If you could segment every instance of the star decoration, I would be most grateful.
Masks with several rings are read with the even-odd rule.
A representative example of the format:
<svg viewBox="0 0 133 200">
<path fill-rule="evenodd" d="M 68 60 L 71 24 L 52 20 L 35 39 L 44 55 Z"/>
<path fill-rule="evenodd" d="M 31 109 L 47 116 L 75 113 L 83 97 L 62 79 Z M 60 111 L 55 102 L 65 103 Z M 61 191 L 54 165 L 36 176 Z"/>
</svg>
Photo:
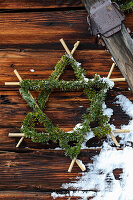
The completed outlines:
<svg viewBox="0 0 133 200">
<path fill-rule="evenodd" d="M 32 141 L 46 143 L 50 140 L 55 141 L 53 142 L 59 141 L 60 147 L 65 150 L 65 154 L 69 156 L 72 160 L 71 164 L 68 170 L 70 172 L 72 169 L 74 163 L 76 162 L 83 171 L 85 170 L 77 158 L 81 148 L 82 144 L 85 140 L 87 133 L 91 130 L 96 136 L 101 137 L 105 136 L 108 134 L 112 135 L 110 126 L 108 124 L 108 118 L 105 114 L 104 116 L 103 113 L 102 105 L 105 99 L 105 94 L 109 88 L 108 82 L 101 78 L 97 75 L 95 75 L 94 79 L 89 79 L 85 77 L 85 72 L 82 68 L 80 63 L 75 60 L 72 55 L 76 49 L 79 42 L 75 43 L 73 50 L 70 52 L 68 48 L 62 39 L 61 40 L 62 44 L 66 50 L 67 54 L 63 55 L 61 59 L 55 67 L 55 69 L 49 78 L 44 80 L 28 80 L 30 79 L 23 80 L 15 69 L 14 72 L 18 78 L 20 82 L 16 84 L 21 86 L 20 93 L 22 96 L 33 110 L 33 112 L 28 113 L 25 119 L 21 128 L 21 138 L 16 146 L 18 147 L 25 137 L 31 138 Z M 90 107 L 87 108 L 86 113 L 82 117 L 82 122 L 79 127 L 75 127 L 72 132 L 65 132 L 56 125 L 56 127 L 51 120 L 46 116 L 45 111 L 45 106 L 49 96 L 54 89 L 58 89 L 62 91 L 68 91 L 79 90 L 83 89 L 84 94 L 86 94 L 90 103 Z M 77 80 L 68 81 L 60 80 L 59 82 L 59 78 L 62 73 L 67 65 L 71 65 L 74 71 Z M 38 133 L 35 128 L 36 121 L 44 125 L 45 132 Z M 37 99 L 34 99 L 30 91 L 30 90 L 37 91 L 41 91 Z M 98 126 L 94 128 L 91 128 L 91 122 L 97 121 Z M 118 147 L 119 144 L 114 141 Z M 69 145 L 72 141 L 73 145 Z"/>
<path fill-rule="evenodd" d="M 32 142 L 39 142 L 46 143 L 50 140 L 55 142 L 59 141 L 60 147 L 65 150 L 65 155 L 70 156 L 70 158 L 76 161 L 76 159 L 80 151 L 82 144 L 84 141 L 87 134 L 90 130 L 93 130 L 94 134 L 100 137 L 106 136 L 106 135 L 111 133 L 111 128 L 107 123 L 109 118 L 105 115 L 103 113 L 102 105 L 105 99 L 105 92 L 109 87 L 107 83 L 105 82 L 97 75 L 93 79 L 89 79 L 85 77 L 85 73 L 78 62 L 72 57 L 70 53 L 62 56 L 61 60 L 57 64 L 54 71 L 51 75 L 48 80 L 32 80 L 34 81 L 28 79 L 20 82 L 21 90 L 20 88 L 20 93 L 22 96 L 33 110 L 33 112 L 28 113 L 23 123 L 21 130 L 25 137 L 31 138 Z M 83 91 L 87 96 L 91 103 L 89 108 L 87 108 L 86 113 L 82 117 L 82 122 L 80 127 L 74 129 L 70 132 L 65 132 L 58 127 L 54 125 L 52 121 L 46 116 L 45 111 L 45 105 L 47 101 L 49 96 L 54 89 L 58 89 L 63 91 L 67 91 L 83 89 Z M 71 65 L 74 71 L 75 75 L 77 79 L 76 81 L 65 81 L 63 80 L 59 81 L 59 78 L 62 73 L 67 65 Z M 44 125 L 45 132 L 38 133 L 35 128 L 35 123 L 36 121 Z M 37 100 L 35 100 L 29 91 L 32 90 L 41 91 L 40 95 L 39 95 Z M 95 121 L 97 121 L 98 125 L 96 128 L 91 129 L 90 124 Z M 74 143 L 71 147 L 70 143 Z"/>
</svg>

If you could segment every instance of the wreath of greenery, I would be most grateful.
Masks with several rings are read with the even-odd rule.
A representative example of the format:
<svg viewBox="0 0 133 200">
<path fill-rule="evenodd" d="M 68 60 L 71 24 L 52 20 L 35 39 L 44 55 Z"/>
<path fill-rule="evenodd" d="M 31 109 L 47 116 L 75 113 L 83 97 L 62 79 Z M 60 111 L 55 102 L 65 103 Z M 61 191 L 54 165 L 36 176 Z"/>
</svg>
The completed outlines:
<svg viewBox="0 0 133 200">
<path fill-rule="evenodd" d="M 51 75 L 48 80 L 32 80 L 26 79 L 20 83 L 21 88 L 20 89 L 20 93 L 22 96 L 33 110 L 33 112 L 28 113 L 24 120 L 21 128 L 21 132 L 24 133 L 25 137 L 31 138 L 33 142 L 43 143 L 47 143 L 51 140 L 56 143 L 58 141 L 61 148 L 65 150 L 65 155 L 70 156 L 71 159 L 76 158 L 80 151 L 82 144 L 85 140 L 86 136 L 89 131 L 93 131 L 94 135 L 98 136 L 100 138 L 105 136 L 111 133 L 111 129 L 108 123 L 109 119 L 108 116 L 104 115 L 102 105 L 105 99 L 105 94 L 110 87 L 108 83 L 105 79 L 99 77 L 101 76 L 95 75 L 94 79 L 85 78 L 85 70 L 81 68 L 80 64 L 71 56 L 65 53 L 55 67 L 55 69 Z M 80 126 L 75 128 L 70 132 L 65 132 L 58 127 L 54 125 L 52 121 L 48 118 L 44 112 L 46 103 L 50 94 L 54 89 L 58 89 L 62 91 L 70 91 L 79 90 L 83 89 L 84 94 L 88 97 L 89 106 L 86 111 L 82 117 L 82 122 Z M 67 65 L 71 65 L 74 71 L 75 77 L 76 75 L 77 80 L 68 81 L 60 80 L 59 82 L 59 78 L 62 73 Z M 43 125 L 45 129 L 45 132 L 37 132 L 35 127 L 36 123 L 44 124 Z M 37 91 L 41 91 L 36 101 L 31 95 L 30 90 Z M 91 128 L 91 122 L 97 122 L 98 126 L 94 128 Z M 73 146 L 70 145 L 71 141 L 73 144 Z"/>
</svg>

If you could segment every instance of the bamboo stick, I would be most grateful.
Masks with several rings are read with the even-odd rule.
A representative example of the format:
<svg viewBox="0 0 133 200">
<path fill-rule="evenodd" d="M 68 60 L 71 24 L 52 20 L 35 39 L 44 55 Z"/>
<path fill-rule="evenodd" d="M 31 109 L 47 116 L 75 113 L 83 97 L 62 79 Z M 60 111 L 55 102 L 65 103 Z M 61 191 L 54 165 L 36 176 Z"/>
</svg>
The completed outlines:
<svg viewBox="0 0 133 200">
<path fill-rule="evenodd" d="M 74 45 L 74 47 L 71 52 L 71 55 L 73 55 L 80 43 L 80 41 L 77 41 Z"/>
<path fill-rule="evenodd" d="M 5 85 L 20 85 L 20 82 L 5 82 Z"/>
<path fill-rule="evenodd" d="M 111 78 L 110 77 L 114 69 L 115 65 L 115 63 L 113 63 L 109 72 L 107 78 Z"/>
<path fill-rule="evenodd" d="M 20 75 L 19 74 L 15 68 L 14 72 L 17 77 L 19 81 L 22 81 L 22 79 Z M 18 148 L 22 142 L 24 138 L 24 136 L 22 137 L 21 138 L 17 144 L 16 147 Z"/>
<path fill-rule="evenodd" d="M 16 85 L 16 86 L 20 85 L 20 82 L 5 82 L 5 85 Z M 109 80 L 116 82 L 125 81 L 125 78 L 116 78 L 112 79 Z"/>
<path fill-rule="evenodd" d="M 71 53 L 66 44 L 64 40 L 62 39 L 64 38 L 60 39 L 60 41 L 67 53 L 67 54 L 71 54 Z"/>
<path fill-rule="evenodd" d="M 110 80 L 115 82 L 126 81 L 125 78 L 113 78 L 115 79 L 110 79 Z M 20 85 L 20 82 L 5 82 L 5 85 L 16 85 L 16 86 Z"/>
<path fill-rule="evenodd" d="M 118 148 L 119 146 L 119 144 L 116 139 L 112 133 L 110 133 L 110 135 L 113 141 Z"/>
<path fill-rule="evenodd" d="M 70 51 L 65 43 L 63 39 L 60 39 L 60 41 L 62 44 L 64 48 L 68 54 L 73 55 L 77 48 L 80 42 L 81 41 L 77 41 L 74 45 L 74 47 L 70 53 Z M 71 161 L 71 163 L 69 167 L 68 172 L 71 172 L 74 164 L 76 160 L 77 165 L 82 169 L 80 170 L 84 171 L 85 170 L 79 161 L 75 158 Z"/>
<path fill-rule="evenodd" d="M 21 138 L 18 143 L 17 142 L 16 148 L 18 148 L 22 142 L 24 138 L 24 136 L 22 137 Z"/>
<path fill-rule="evenodd" d="M 17 77 L 19 81 L 22 81 L 22 79 L 20 75 L 19 74 L 15 68 L 14 72 Z"/>
<path fill-rule="evenodd" d="M 114 133 L 129 133 L 131 131 L 128 129 L 120 129 L 116 130 L 113 130 Z"/>
<path fill-rule="evenodd" d="M 86 170 L 85 166 L 80 160 L 76 159 L 76 162 L 78 166 L 79 166 L 82 171 L 85 171 Z"/>
<path fill-rule="evenodd" d="M 24 135 L 24 133 L 10 133 L 9 132 L 8 137 L 23 137 Z"/>
<path fill-rule="evenodd" d="M 69 167 L 68 172 L 71 172 L 74 164 L 76 160 L 76 158 L 74 158 L 71 162 L 70 166 Z"/>
<path fill-rule="evenodd" d="M 112 78 L 114 79 L 110 79 L 110 80 L 115 82 L 126 81 L 126 79 L 124 78 Z"/>
<path fill-rule="evenodd" d="M 131 131 L 128 129 L 116 129 L 118 130 L 113 130 L 113 133 L 129 133 Z M 9 133 L 8 136 L 11 137 L 23 137 L 24 135 L 24 133 Z"/>
</svg>

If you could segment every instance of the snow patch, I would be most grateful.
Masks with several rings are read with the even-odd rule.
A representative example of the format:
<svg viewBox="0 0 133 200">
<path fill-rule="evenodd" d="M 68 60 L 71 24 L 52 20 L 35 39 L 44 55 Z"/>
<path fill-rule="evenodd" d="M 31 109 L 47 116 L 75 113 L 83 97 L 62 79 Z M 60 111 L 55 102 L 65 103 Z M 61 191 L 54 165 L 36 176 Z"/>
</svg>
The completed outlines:
<svg viewBox="0 0 133 200">
<path fill-rule="evenodd" d="M 31 72 L 35 72 L 35 70 L 34 69 L 30 69 Z"/>
<path fill-rule="evenodd" d="M 119 95 L 115 98 L 117 99 L 116 103 L 119 104 L 120 104 L 121 107 L 124 112 L 132 118 L 133 118 L 133 103 L 127 98 L 123 95 Z"/>
<path fill-rule="evenodd" d="M 110 89 L 112 89 L 114 86 L 114 82 L 112 81 L 108 78 L 103 77 L 103 78 L 100 79 L 104 82 L 102 83 L 107 83 L 108 84 Z"/>
<path fill-rule="evenodd" d="M 118 150 L 111 147 L 112 141 L 111 137 L 108 135 L 108 141 L 103 143 L 102 149 L 99 155 L 92 157 L 93 163 L 87 164 L 87 171 L 82 173 L 82 176 L 76 178 L 75 182 L 64 184 L 63 183 L 62 188 L 67 189 L 71 188 L 78 191 L 72 191 L 62 195 L 63 194 L 52 193 L 53 198 L 62 197 L 66 196 L 71 197 L 75 196 L 80 198 L 86 200 L 90 197 L 94 197 L 93 200 L 133 200 L 132 184 L 133 176 L 133 148 L 130 147 L 133 140 L 133 103 L 127 98 L 123 95 L 118 95 L 117 98 L 116 104 L 119 104 L 124 112 L 129 115 L 131 119 L 128 125 L 122 125 L 121 128 L 124 129 L 129 129 L 131 133 L 123 133 L 115 134 L 116 137 L 118 134 L 121 139 L 119 144 L 123 144 L 123 150 Z M 113 114 L 113 110 L 107 107 L 105 103 L 102 105 L 103 109 L 103 113 L 111 117 Z M 123 170 L 119 180 L 116 180 L 113 171 L 114 170 L 119 168 Z M 86 139 L 87 140 L 94 137 L 93 132 L 88 132 Z M 116 129 L 114 125 L 110 125 L 112 130 Z M 82 148 L 86 148 L 85 144 L 82 144 Z M 97 192 L 92 192 L 88 190 L 94 190 Z M 78 124 L 78 128 L 81 126 Z"/>
<path fill-rule="evenodd" d="M 95 200 L 126 200 L 133 200 L 132 186 L 133 174 L 133 169 L 132 165 L 133 161 L 133 149 L 130 147 L 126 147 L 123 151 L 114 149 L 105 149 L 107 148 L 102 149 L 99 155 L 94 157 L 93 160 L 93 164 L 88 164 L 87 167 L 88 169 L 86 173 L 82 173 L 82 177 L 78 178 L 77 179 L 74 183 L 63 184 L 62 187 L 65 189 L 74 188 L 72 189 L 83 190 L 94 190 L 98 191 L 93 195 L 96 196 L 92 199 Z M 123 169 L 123 173 L 121 176 L 121 180 L 116 180 L 112 171 L 117 168 L 119 168 Z M 81 199 L 87 200 L 90 194 L 88 192 L 88 195 L 83 196 L 79 196 L 83 198 Z"/>
</svg>

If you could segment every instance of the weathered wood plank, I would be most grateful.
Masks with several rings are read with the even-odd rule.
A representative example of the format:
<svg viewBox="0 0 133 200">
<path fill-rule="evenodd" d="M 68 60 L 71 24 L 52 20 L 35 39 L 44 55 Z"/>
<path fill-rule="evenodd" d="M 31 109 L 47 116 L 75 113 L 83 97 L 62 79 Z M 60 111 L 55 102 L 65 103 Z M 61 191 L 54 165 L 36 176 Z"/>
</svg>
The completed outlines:
<svg viewBox="0 0 133 200">
<path fill-rule="evenodd" d="M 0 178 L 1 178 L 0 185 L 0 190 L 14 190 L 23 191 L 21 190 L 30 191 L 34 191 L 39 190 L 37 191 L 59 190 L 61 187 L 62 183 L 70 182 L 70 178 L 74 178 L 78 175 L 79 169 L 76 165 L 74 165 L 73 172 L 74 173 L 67 173 L 68 168 L 70 164 L 70 159 L 64 156 L 64 153 L 58 152 L 51 152 L 53 151 L 45 152 L 41 152 L 37 151 L 39 152 L 27 153 L 20 153 L 22 154 L 14 153 L 4 153 L 0 154 L 0 158 L 1 162 L 0 169 L 1 173 Z M 92 162 L 91 160 L 92 156 L 96 155 L 99 152 L 89 151 L 87 153 L 83 153 L 78 157 L 81 158 L 85 164 L 88 162 Z"/>
<path fill-rule="evenodd" d="M 0 192 L 0 200 L 25 200 L 29 199 L 28 200 L 53 200 L 53 197 L 52 197 L 50 192 L 29 192 L 23 191 L 25 192 L 13 191 L 5 191 L 3 192 L 4 191 Z M 56 200 L 68 200 L 69 196 L 65 197 L 56 198 Z M 71 200 L 75 200 L 80 199 L 80 197 L 71 197 Z M 89 199 L 88 197 L 88 200 L 92 198 L 91 196 Z"/>
<path fill-rule="evenodd" d="M 54 69 L 54 65 L 55 66 L 57 62 L 65 52 L 64 50 L 58 51 L 53 51 L 48 50 L 50 51 L 40 51 L 34 52 L 30 51 L 20 52 L 8 51 L 4 51 L 0 52 L 0 72 L 1 70 L 0 79 L 0 84 L 1 90 L 18 90 L 19 88 L 20 87 L 12 86 L 5 86 L 5 82 L 19 81 L 13 72 L 13 70 L 16 68 L 20 74 L 23 79 L 47 79 L 50 75 Z M 75 59 L 77 59 L 78 62 L 82 63 L 82 67 L 86 70 L 86 75 L 89 79 L 90 78 L 94 77 L 95 74 L 99 74 L 102 77 L 107 77 L 109 71 L 112 64 L 111 56 L 106 51 L 102 50 L 77 50 L 74 55 Z M 75 78 L 72 68 L 68 67 L 64 72 L 60 79 L 71 80 Z M 111 78 L 117 78 L 122 77 L 122 75 L 120 71 L 116 66 L 112 74 Z M 118 82 L 120 83 L 115 83 L 115 87 L 117 87 L 125 89 L 127 88 L 127 83 L 125 82 Z M 34 69 L 34 72 L 31 72 L 31 69 Z"/>
<path fill-rule="evenodd" d="M 75 40 L 79 40 L 81 39 L 84 41 L 86 40 L 87 43 L 93 42 L 94 38 L 89 39 L 88 26 L 86 23 L 86 11 L 61 11 L 57 12 L 44 12 L 46 13 L 41 12 L 33 13 L 35 12 L 27 13 L 29 12 L 23 13 L 2 13 L 1 16 L 0 25 L 1 33 L 0 31 L 1 44 L 1 48 L 12 48 L 23 49 L 27 48 L 38 49 L 50 49 L 52 46 L 52 49 L 60 49 L 59 40 L 62 37 L 70 42 L 74 43 Z M 84 43 L 85 46 L 85 42 Z"/>
<path fill-rule="evenodd" d="M 55 93 L 51 94 L 50 98 L 46 106 L 47 106 L 45 112 L 48 116 L 50 118 L 54 119 L 54 123 L 64 124 L 64 127 L 66 127 L 66 123 L 70 124 L 69 125 L 69 129 L 72 125 L 76 124 L 75 125 L 80 121 L 81 116 L 84 112 L 85 111 L 85 107 L 87 107 L 88 100 L 87 100 L 86 96 L 81 93 L 83 92 L 79 92 L 75 93 L 74 92 L 64 93 L 64 91 L 62 95 L 61 96 L 60 91 L 59 93 Z M 24 118 L 28 112 L 32 111 L 29 107 L 24 101 L 25 100 L 19 101 L 22 103 L 17 102 L 15 105 L 15 103 L 11 103 L 12 100 L 9 100 L 10 96 L 6 98 L 11 102 L 8 104 L 2 104 L 2 102 L 0 106 L 1 108 L 1 113 L 2 113 L 4 109 L 4 113 L 3 120 L 1 117 L 0 122 L 1 126 L 7 126 L 7 123 L 9 128 L 10 124 L 12 126 L 17 123 L 20 123 Z M 2 97 L 3 99 L 5 98 L 3 97 Z M 56 115 L 56 120 L 55 118 Z"/>
<path fill-rule="evenodd" d="M 4 199 L 9 200 L 19 200 L 17 199 L 22 200 L 28 200 L 26 199 L 31 200 L 44 200 L 44 199 L 48 200 L 52 200 L 54 198 L 52 198 L 50 193 L 40 192 L 41 193 L 37 192 L 27 192 L 23 191 L 25 192 L 12 191 L 14 192 L 10 191 L 5 191 L 3 192 L 4 191 L 0 192 L 0 200 L 6 200 Z"/>
<path fill-rule="evenodd" d="M 0 9 L 34 9 L 55 8 L 76 7 L 81 7 L 83 6 L 80 0 L 74 1 L 76 0 L 53 0 L 55 1 L 51 0 L 40 0 L 36 1 L 32 0 L 13 0 L 15 1 L 9 0 L 4 0 L 6 1 L 1 1 L 0 4 Z"/>
<path fill-rule="evenodd" d="M 23 49 L 31 48 L 37 51 L 37 49 L 62 49 L 62 48 L 58 41 L 62 37 L 69 42 L 72 46 L 75 41 L 80 40 L 82 45 L 79 49 L 97 49 L 98 45 L 95 42 L 95 37 L 90 37 L 88 30 L 88 25 L 86 21 L 86 16 L 87 14 L 85 10 L 76 11 L 69 11 L 47 12 L 44 13 L 42 12 L 33 13 L 35 12 L 27 13 L 1 13 L 0 16 L 1 20 L 0 21 L 0 25 L 1 33 L 0 31 L 1 45 L 0 49 L 4 48 L 8 49 L 9 48 L 15 48 L 19 51 L 23 51 Z M 126 23 L 132 31 L 133 27 L 132 22 L 133 16 L 131 13 L 128 20 L 128 15 Z"/>
<path fill-rule="evenodd" d="M 106 45 L 107 49 L 109 50 L 118 66 L 127 82 L 132 92 L 133 92 L 133 85 L 132 81 L 133 77 L 133 54 L 132 39 L 129 35 L 124 25 L 122 23 L 122 26 L 121 31 L 118 32 L 114 34 L 109 37 L 104 37 L 106 36 L 102 35 L 101 36 L 103 40 Z M 100 2 L 100 0 L 83 0 L 83 2 L 89 14 L 92 6 L 94 6 L 96 2 Z"/>
<path fill-rule="evenodd" d="M 70 131 L 76 124 L 81 122 L 81 116 L 85 111 L 87 106 L 89 106 L 89 103 L 86 97 L 80 92 L 75 92 L 77 93 L 71 92 L 55 92 L 50 95 L 50 98 L 47 104 L 47 107 L 45 112 L 50 119 L 52 120 L 55 125 L 59 124 L 59 127 L 66 131 Z M 2 91 L 0 94 L 0 115 L 2 116 L 0 119 L 0 146 L 1 150 L 14 148 L 19 139 L 20 138 L 9 138 L 8 135 L 9 132 L 20 132 L 20 128 L 24 118 L 28 112 L 32 111 L 29 107 L 21 97 L 18 91 Z M 113 115 L 111 118 L 110 123 L 115 125 L 118 129 L 123 124 L 129 124 L 130 117 L 125 114 L 117 104 L 115 104 L 116 98 L 117 95 L 122 94 L 124 95 L 132 101 L 133 101 L 133 97 L 129 91 L 125 91 L 120 92 L 119 90 L 112 90 L 107 94 L 106 103 L 108 108 L 112 108 L 114 111 Z M 27 147 L 34 148 L 43 148 L 43 149 L 59 147 L 59 145 L 51 143 L 49 145 L 45 145 L 31 142 L 29 139 L 25 139 L 21 146 L 23 148 Z M 42 127 L 37 131 L 43 131 Z"/>
<path fill-rule="evenodd" d="M 68 173 L 67 170 L 69 166 L 70 162 L 69 158 L 65 157 L 63 153 L 56 151 L 50 151 L 44 152 L 38 151 L 30 153 L 20 153 L 22 154 L 14 153 L 8 153 L 10 152 L 5 153 L 1 153 L 0 156 L 1 163 L 0 168 L 1 173 L 0 178 L 1 178 L 0 185 L 0 190 L 4 190 L 9 191 L 7 190 L 28 191 L 46 191 L 46 192 L 54 190 L 60 190 L 62 183 L 67 183 L 71 181 L 72 182 L 79 173 L 79 169 L 77 165 L 74 165 L 74 167 L 72 173 Z M 96 150 L 88 150 L 84 152 L 83 152 L 79 155 L 79 159 L 81 159 L 85 165 L 88 163 L 92 163 L 93 161 L 92 160 L 93 156 L 98 155 L 100 151 Z M 119 169 L 118 169 L 113 172 L 117 176 Z"/>
<path fill-rule="evenodd" d="M 81 92 L 72 92 L 64 93 L 58 92 L 52 93 L 50 97 L 49 101 L 47 102 L 45 112 L 49 118 L 53 121 L 54 124 L 58 124 L 61 127 L 67 128 L 71 128 L 75 126 L 76 124 L 81 122 L 81 117 L 82 115 L 85 111 L 88 106 L 89 108 L 89 102 L 86 96 Z M 2 96 L 4 104 L 2 102 L 0 106 L 0 110 L 1 116 L 3 112 L 4 113 L 4 117 L 0 118 L 0 126 L 3 127 L 16 127 L 14 126 L 20 127 L 22 122 L 24 118 L 28 112 L 32 111 L 29 107 L 24 101 L 25 100 L 21 99 L 18 102 L 14 103 L 13 102 L 16 96 L 7 96 Z M 119 108 L 115 108 L 115 104 L 111 104 L 114 103 L 115 99 L 116 92 L 114 96 L 113 95 L 113 90 L 112 92 L 112 96 L 108 94 L 107 100 L 106 100 L 109 105 L 110 108 L 110 105 L 113 109 L 118 109 Z M 121 122 L 119 117 L 117 122 Z M 121 121 L 122 119 L 125 116 L 121 116 Z M 118 111 L 116 110 L 116 114 L 119 110 Z"/>
<path fill-rule="evenodd" d="M 81 43 L 79 50 L 75 53 L 75 57 L 79 62 L 83 63 L 83 67 L 87 70 L 87 77 L 92 77 L 96 72 L 102 76 L 107 76 L 110 67 L 112 62 L 108 53 L 103 50 L 97 51 L 104 48 L 96 44 L 96 38 L 89 35 L 88 30 L 88 26 L 86 22 L 86 11 L 82 10 L 72 12 L 68 11 L 28 13 L 1 13 L 0 27 L 1 29 L 0 36 L 1 40 L 0 63 L 0 117 L 0 151 L 4 150 L 11 151 L 4 153 L 0 152 L 0 191 L 0 199 L 39 199 L 51 200 L 50 191 L 61 190 L 62 183 L 71 181 L 70 178 L 75 179 L 80 169 L 75 165 L 72 174 L 68 174 L 67 170 L 70 163 L 70 159 L 65 157 L 63 152 L 60 151 L 44 150 L 50 147 L 58 147 L 58 145 L 47 145 L 35 144 L 26 138 L 22 144 L 20 150 L 16 150 L 15 145 L 18 139 L 8 137 L 8 132 L 18 132 L 24 117 L 30 110 L 19 94 L 18 87 L 4 87 L 4 81 L 18 81 L 13 72 L 16 67 L 23 78 L 40 79 L 48 78 L 52 71 L 58 59 L 63 55 L 64 51 L 58 40 L 62 37 L 68 42 L 68 46 L 72 49 L 73 45 L 78 39 Z M 56 92 L 51 95 L 47 110 L 47 114 L 57 123 L 67 131 L 76 123 L 80 122 L 81 115 L 84 111 L 82 106 L 87 107 L 87 100 L 78 91 L 78 95 L 73 93 L 64 94 Z M 81 7 L 78 1 L 63 1 L 59 0 L 55 1 L 50 0 L 42 1 L 15 1 L 8 0 L 0 2 L 0 9 L 33 9 L 73 7 Z M 128 123 L 129 119 L 115 104 L 112 104 L 120 89 L 127 89 L 127 83 L 117 83 L 115 87 L 119 87 L 117 91 L 115 90 L 107 95 L 107 103 L 108 107 L 112 107 L 115 111 L 113 118 L 115 118 L 115 123 L 118 128 L 123 123 Z M 91 158 L 100 152 L 93 150 L 88 150 L 81 153 L 79 157 L 85 164 L 91 162 Z M 62 77 L 69 80 L 74 77 L 71 70 L 69 68 Z M 133 17 L 131 13 L 125 21 L 132 31 L 133 27 L 132 21 Z M 121 74 L 116 67 L 112 77 L 121 77 Z M 125 95 L 133 101 L 133 98 L 129 92 L 125 91 Z M 118 180 L 119 168 L 113 172 Z M 62 116 L 66 118 L 65 123 L 61 120 Z M 10 153 L 12 151 L 20 152 L 22 153 Z M 44 193 L 34 193 L 41 190 Z M 74 118 L 75 122 L 71 122 L 71 118 Z M 38 150 L 38 152 L 30 149 L 32 148 Z M 73 197 L 72 200 L 78 199 L 77 197 Z M 57 199 L 69 199 L 66 197 Z M 34 68 L 35 72 L 29 70 Z M 27 192 L 32 190 L 33 193 Z M 15 192 L 10 191 L 15 189 Z M 58 117 L 56 120 L 54 116 Z M 9 192 L 4 192 L 9 190 Z"/>
</svg>

